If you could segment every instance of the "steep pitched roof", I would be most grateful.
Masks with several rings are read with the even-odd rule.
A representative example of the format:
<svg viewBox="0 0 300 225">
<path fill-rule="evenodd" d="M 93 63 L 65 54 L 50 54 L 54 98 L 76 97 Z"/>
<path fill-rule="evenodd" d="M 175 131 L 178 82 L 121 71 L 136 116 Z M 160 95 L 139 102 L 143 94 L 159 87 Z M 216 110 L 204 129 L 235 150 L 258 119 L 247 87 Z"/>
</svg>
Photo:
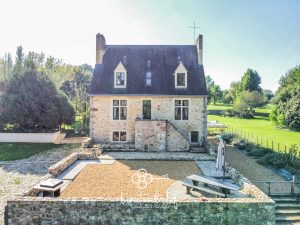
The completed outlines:
<svg viewBox="0 0 300 225">
<path fill-rule="evenodd" d="M 199 65 L 197 59 L 197 51 L 196 46 L 192 45 L 108 45 L 104 55 L 102 64 L 96 64 L 90 90 L 90 95 L 109 95 L 118 94 L 131 95 L 207 95 L 207 90 L 205 80 L 203 65 Z M 120 61 L 122 61 L 124 56 L 126 56 L 126 60 L 125 67 L 127 71 L 127 88 L 114 88 L 114 70 Z M 186 89 L 175 88 L 174 73 L 179 63 L 177 58 L 180 57 L 180 59 L 188 71 L 188 82 Z M 147 63 L 149 59 L 151 61 L 152 85 L 150 86 L 145 86 L 145 76 L 147 69 Z"/>
</svg>

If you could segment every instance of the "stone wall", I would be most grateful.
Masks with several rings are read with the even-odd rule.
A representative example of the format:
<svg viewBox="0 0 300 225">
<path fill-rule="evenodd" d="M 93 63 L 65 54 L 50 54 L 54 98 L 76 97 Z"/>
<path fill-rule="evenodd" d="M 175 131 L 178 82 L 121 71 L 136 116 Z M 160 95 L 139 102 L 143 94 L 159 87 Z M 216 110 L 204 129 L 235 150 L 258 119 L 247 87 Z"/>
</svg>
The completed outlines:
<svg viewBox="0 0 300 225">
<path fill-rule="evenodd" d="M 206 97 L 192 96 L 117 96 L 90 96 L 90 103 L 91 107 L 90 114 L 90 136 L 94 138 L 96 142 L 108 143 L 112 141 L 112 131 L 127 131 L 127 143 L 133 143 L 135 139 L 135 119 L 142 119 L 142 106 L 143 100 L 151 100 L 151 116 L 153 120 L 168 120 L 183 134 L 190 140 L 191 131 L 199 131 L 199 140 L 202 142 L 207 137 L 207 114 Z M 175 100 L 189 100 L 189 120 L 175 120 L 174 115 L 175 115 L 174 110 Z M 113 120 L 113 100 L 127 100 L 127 120 Z M 143 128 L 147 130 L 147 127 Z"/>
<path fill-rule="evenodd" d="M 97 158 L 102 152 L 102 150 L 97 148 L 90 148 L 92 149 L 87 149 L 84 151 L 77 153 L 73 153 L 70 155 L 61 160 L 50 167 L 48 169 L 48 173 L 53 176 L 56 176 L 62 172 L 78 160 L 93 159 L 97 159 Z"/>
<path fill-rule="evenodd" d="M 189 150 L 189 142 L 187 138 L 177 130 L 177 129 L 174 125 L 169 122 L 167 122 L 167 147 L 166 147 L 168 151 L 185 151 Z"/>
<path fill-rule="evenodd" d="M 135 125 L 135 146 L 136 150 L 155 151 L 165 151 L 166 149 L 166 144 L 167 128 L 166 121 L 164 120 L 136 120 Z M 146 127 L 147 129 L 144 128 Z"/>
<path fill-rule="evenodd" d="M 184 135 L 180 133 L 174 125 L 169 122 L 165 120 L 141 120 L 137 119 L 135 125 L 135 150 L 152 151 L 189 151 L 189 141 Z"/>
<path fill-rule="evenodd" d="M 60 135 L 64 135 L 59 132 L 49 133 L 0 133 L 0 142 L 11 142 L 30 143 L 55 143 Z"/>
<path fill-rule="evenodd" d="M 255 202 L 255 201 L 246 203 L 238 202 L 202 202 L 198 200 L 198 202 L 132 202 L 92 200 L 60 200 L 45 198 L 38 200 L 31 200 L 28 198 L 25 200 L 18 200 L 8 201 L 7 212 L 8 225 L 27 224 L 96 224 L 115 224 L 119 225 L 123 224 L 140 225 L 146 224 L 183 225 L 203 224 L 208 225 L 222 224 L 223 225 L 270 225 L 275 224 L 275 207 L 273 201 Z"/>
</svg>

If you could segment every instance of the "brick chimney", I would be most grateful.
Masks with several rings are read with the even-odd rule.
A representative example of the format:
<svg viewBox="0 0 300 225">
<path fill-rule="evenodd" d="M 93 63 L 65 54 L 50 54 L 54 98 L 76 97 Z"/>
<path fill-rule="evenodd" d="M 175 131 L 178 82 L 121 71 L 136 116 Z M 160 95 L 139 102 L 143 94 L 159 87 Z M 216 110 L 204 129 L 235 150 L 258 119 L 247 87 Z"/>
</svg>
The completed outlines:
<svg viewBox="0 0 300 225">
<path fill-rule="evenodd" d="M 96 36 L 96 64 L 102 64 L 103 56 L 105 52 L 106 47 L 106 43 L 104 35 L 103 35 L 99 33 Z"/>
<path fill-rule="evenodd" d="M 203 35 L 199 35 L 196 40 L 196 44 L 198 57 L 198 64 L 202 65 L 203 63 Z"/>
</svg>

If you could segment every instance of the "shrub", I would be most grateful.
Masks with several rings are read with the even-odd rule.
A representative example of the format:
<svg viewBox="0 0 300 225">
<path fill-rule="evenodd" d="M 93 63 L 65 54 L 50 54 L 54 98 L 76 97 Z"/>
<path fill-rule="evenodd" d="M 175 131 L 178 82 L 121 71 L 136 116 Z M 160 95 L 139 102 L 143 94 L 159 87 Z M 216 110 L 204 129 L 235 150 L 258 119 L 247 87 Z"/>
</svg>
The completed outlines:
<svg viewBox="0 0 300 225">
<path fill-rule="evenodd" d="M 221 137 L 223 140 L 224 141 L 227 143 L 231 143 L 234 138 L 238 136 L 237 135 L 233 133 L 223 133 L 221 136 Z"/>
<path fill-rule="evenodd" d="M 244 150 L 249 151 L 254 147 L 254 143 L 251 142 L 245 139 L 239 138 L 235 139 L 232 142 L 232 144 L 238 148 L 240 150 Z"/>
<path fill-rule="evenodd" d="M 274 166 L 276 168 L 282 168 L 286 166 L 287 166 L 287 158 L 285 154 L 277 153 L 269 153 L 260 159 L 256 161 L 263 165 L 267 165 Z"/>
<path fill-rule="evenodd" d="M 262 157 L 269 153 L 270 153 L 274 152 L 270 149 L 264 148 L 253 148 L 255 149 L 251 149 L 247 154 L 247 155 L 257 157 Z"/>
<path fill-rule="evenodd" d="M 222 110 L 222 114 L 221 112 L 222 116 L 230 117 L 234 117 L 235 115 L 234 111 L 231 109 L 225 109 L 227 110 Z"/>
</svg>

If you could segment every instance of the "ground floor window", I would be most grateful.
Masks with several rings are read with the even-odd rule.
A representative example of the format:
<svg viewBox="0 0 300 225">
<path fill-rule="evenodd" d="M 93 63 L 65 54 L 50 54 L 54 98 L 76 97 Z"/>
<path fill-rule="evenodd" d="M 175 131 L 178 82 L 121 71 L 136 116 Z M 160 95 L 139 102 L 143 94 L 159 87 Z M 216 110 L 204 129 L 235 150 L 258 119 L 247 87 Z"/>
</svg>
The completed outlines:
<svg viewBox="0 0 300 225">
<path fill-rule="evenodd" d="M 127 139 L 127 135 L 126 131 L 114 131 L 113 134 L 113 141 L 126 141 Z"/>
<path fill-rule="evenodd" d="M 199 132 L 197 131 L 191 131 L 191 142 L 194 143 L 198 143 L 199 141 Z"/>
</svg>

